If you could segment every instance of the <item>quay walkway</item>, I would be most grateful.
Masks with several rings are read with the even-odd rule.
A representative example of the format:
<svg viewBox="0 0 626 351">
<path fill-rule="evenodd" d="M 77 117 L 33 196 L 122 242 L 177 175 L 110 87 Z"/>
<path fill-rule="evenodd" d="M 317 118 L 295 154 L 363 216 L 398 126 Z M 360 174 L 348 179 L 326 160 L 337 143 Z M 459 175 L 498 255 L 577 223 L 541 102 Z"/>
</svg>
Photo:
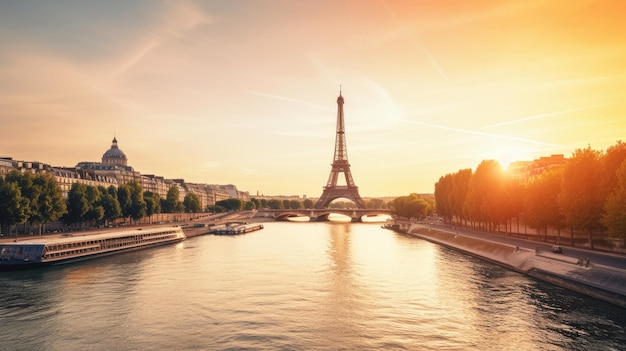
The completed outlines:
<svg viewBox="0 0 626 351">
<path fill-rule="evenodd" d="M 456 228 L 439 225 L 429 225 L 406 222 L 398 222 L 393 225 L 387 223 L 385 227 L 448 247 L 455 249 L 549 283 L 574 291 L 626 308 L 626 255 L 605 253 L 575 248 L 563 247 L 563 254 L 552 253 L 547 244 L 494 235 L 487 233 L 460 230 Z"/>
</svg>

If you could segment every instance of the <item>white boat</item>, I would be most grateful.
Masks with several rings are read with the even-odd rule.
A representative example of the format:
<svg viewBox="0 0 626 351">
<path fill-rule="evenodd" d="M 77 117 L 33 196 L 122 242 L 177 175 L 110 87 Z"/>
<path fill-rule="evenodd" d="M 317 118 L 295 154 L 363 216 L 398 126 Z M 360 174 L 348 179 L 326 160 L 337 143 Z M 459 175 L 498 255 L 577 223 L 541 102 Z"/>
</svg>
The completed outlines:
<svg viewBox="0 0 626 351">
<path fill-rule="evenodd" d="M 26 240 L 21 242 L 5 243 L 0 243 L 0 270 L 13 270 L 40 267 L 38 266 L 64 264 L 113 254 L 182 241 L 186 238 L 181 228 L 168 226 L 169 227 L 157 227 L 120 231 L 112 231 L 90 234 L 65 234 L 52 237 L 43 237 L 33 240 Z"/>
</svg>

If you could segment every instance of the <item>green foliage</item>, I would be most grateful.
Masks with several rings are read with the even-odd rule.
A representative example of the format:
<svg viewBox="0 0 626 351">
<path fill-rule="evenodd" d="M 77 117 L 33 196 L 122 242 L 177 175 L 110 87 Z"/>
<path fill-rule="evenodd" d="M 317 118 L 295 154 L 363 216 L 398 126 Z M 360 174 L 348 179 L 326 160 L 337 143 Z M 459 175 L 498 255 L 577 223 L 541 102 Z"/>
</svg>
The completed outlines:
<svg viewBox="0 0 626 351">
<path fill-rule="evenodd" d="M 146 216 L 146 211 L 147 205 L 143 198 L 143 190 L 141 184 L 133 180 L 126 184 L 130 191 L 130 205 L 128 214 L 133 220 L 138 220 Z"/>
<path fill-rule="evenodd" d="M 161 212 L 161 200 L 158 194 L 155 194 L 151 192 L 147 191 L 145 192 L 144 193 L 144 199 L 146 203 L 146 215 L 148 216 L 152 216 L 153 214 L 157 214 Z"/>
<path fill-rule="evenodd" d="M 624 239 L 626 236 L 626 160 L 624 160 L 616 173 L 616 185 L 612 192 L 608 196 L 604 208 L 604 214 L 602 218 L 602 222 L 606 227 L 610 236 Z"/>
<path fill-rule="evenodd" d="M 123 217 L 129 217 L 130 215 L 132 203 L 131 194 L 131 189 L 127 184 L 123 184 L 118 187 L 117 192 L 117 197 L 118 201 Z"/>
<path fill-rule="evenodd" d="M 105 212 L 100 202 L 101 202 L 102 195 L 97 187 L 87 186 L 85 188 L 86 200 L 89 205 L 89 209 L 82 218 L 93 221 L 96 223 L 98 223 L 104 218 Z"/>
<path fill-rule="evenodd" d="M 6 175 L 6 181 L 15 184 L 19 187 L 22 198 L 28 200 L 28 206 L 23 209 L 29 223 L 39 224 L 39 233 L 41 233 L 45 224 L 50 221 L 57 220 L 65 211 L 65 202 L 62 196 L 61 190 L 53 176 L 45 173 L 39 173 L 35 175 L 31 173 L 21 173 L 17 171 L 13 171 Z"/>
<path fill-rule="evenodd" d="M 117 193 L 115 187 L 111 185 L 107 188 L 100 186 L 98 188 L 101 194 L 100 202 L 100 206 L 103 208 L 104 212 L 102 220 L 107 221 L 113 221 L 114 219 L 119 218 L 122 214 L 121 208 L 119 203 L 117 199 Z"/>
<path fill-rule="evenodd" d="M 618 177 L 619 170 L 626 158 L 626 144 L 619 140 L 615 145 L 610 147 L 607 149 L 603 158 L 603 162 L 601 175 L 602 181 L 602 187 L 603 195 L 606 196 L 620 186 Z"/>
<path fill-rule="evenodd" d="M 228 199 L 222 200 L 216 203 L 217 206 L 220 206 L 226 209 L 226 211 L 237 211 L 242 210 L 244 205 L 242 201 L 239 199 L 232 198 Z"/>
<path fill-rule="evenodd" d="M 195 193 L 187 193 L 184 198 L 183 204 L 184 206 L 185 212 L 190 213 L 194 213 L 201 212 L 202 210 L 200 199 Z"/>
<path fill-rule="evenodd" d="M 70 225 L 79 222 L 83 220 L 83 216 L 89 211 L 90 205 L 87 199 L 86 189 L 86 185 L 78 183 L 74 183 L 71 188 L 68 194 L 67 205 L 67 212 L 62 218 L 65 223 Z"/>
<path fill-rule="evenodd" d="M 71 225 L 86 220 L 98 224 L 104 222 L 113 220 L 121 216 L 128 217 L 138 220 L 146 215 L 146 204 L 144 200 L 141 185 L 134 181 L 132 181 L 127 184 L 121 186 L 116 190 L 112 185 L 109 188 L 88 186 L 83 184 L 74 183 L 68 195 L 67 204 L 67 212 L 63 219 L 64 222 Z M 121 205 L 118 199 L 123 200 Z"/>
<path fill-rule="evenodd" d="M 303 206 L 305 209 L 309 209 L 313 208 L 314 204 L 312 200 L 308 199 L 305 199 L 303 202 Z"/>
<path fill-rule="evenodd" d="M 208 212 L 215 213 L 222 213 L 228 211 L 223 206 L 217 205 L 210 205 L 206 207 L 206 211 Z"/>
<path fill-rule="evenodd" d="M 246 210 L 255 210 L 256 208 L 255 202 L 251 201 L 249 201 L 245 203 L 244 208 Z"/>
<path fill-rule="evenodd" d="M 339 201 L 335 200 L 331 202 L 328 207 L 334 209 L 349 209 L 354 208 L 357 206 L 351 201 Z"/>
<path fill-rule="evenodd" d="M 499 163 L 493 160 L 485 160 L 480 163 L 472 177 L 470 182 L 465 204 L 471 218 L 483 222 L 487 222 L 494 223 L 499 216 L 498 209 L 498 198 L 500 194 L 502 186 L 501 178 L 502 176 L 502 169 Z"/>
<path fill-rule="evenodd" d="M 5 180 L 0 182 L 0 223 L 3 232 L 8 231 L 12 225 L 21 224 L 25 222 L 29 218 L 30 208 L 30 204 L 29 199 L 23 196 L 19 183 L 19 178 L 16 179 L 20 172 L 10 171 Z"/>
<path fill-rule="evenodd" d="M 254 209 L 260 209 L 261 207 L 261 201 L 259 199 L 253 198 L 252 197 L 251 201 L 254 205 Z"/>
<path fill-rule="evenodd" d="M 295 200 L 291 200 L 290 203 L 290 208 L 293 209 L 301 209 L 302 207 L 302 202 Z"/>
<path fill-rule="evenodd" d="M 285 199 L 283 200 L 282 201 L 282 208 L 285 209 L 289 209 L 291 208 L 291 204 L 290 200 Z"/>
<path fill-rule="evenodd" d="M 184 207 L 182 203 L 179 199 L 180 195 L 180 191 L 176 185 L 172 185 L 168 190 L 166 197 L 161 204 L 161 208 L 164 213 L 178 213 L 183 211 Z"/>
<path fill-rule="evenodd" d="M 386 208 L 386 205 L 383 200 L 373 198 L 375 199 L 371 199 L 366 203 L 366 207 L 369 209 L 382 209 Z"/>
<path fill-rule="evenodd" d="M 526 186 L 525 193 L 524 210 L 526 223 L 533 228 L 542 229 L 546 232 L 549 225 L 557 228 L 563 228 L 563 217 L 559 210 L 558 197 L 561 190 L 562 170 L 547 171 Z"/>
<path fill-rule="evenodd" d="M 565 218 L 567 225 L 574 229 L 584 229 L 590 232 L 594 229 L 599 228 L 604 202 L 605 200 L 602 193 L 601 180 L 602 165 L 601 161 L 602 153 L 588 147 L 584 149 L 579 149 L 574 152 L 573 157 L 568 160 L 563 172 L 561 191 L 559 195 L 559 207 Z"/>
<path fill-rule="evenodd" d="M 497 224 L 506 223 L 521 212 L 523 200 L 523 190 L 518 182 L 508 176 L 497 161 L 491 160 L 485 160 L 480 163 L 475 172 L 470 169 L 462 169 L 455 173 L 442 176 L 435 185 L 435 195 L 437 212 L 447 223 L 455 220 L 477 222 L 492 227 Z"/>
<path fill-rule="evenodd" d="M 393 213 L 398 216 L 406 218 L 414 218 L 421 219 L 433 213 L 435 206 L 434 201 L 431 199 L 423 197 L 414 193 L 407 196 L 399 197 L 394 199 L 391 203 Z"/>
<path fill-rule="evenodd" d="M 532 176 L 528 184 L 522 185 L 508 176 L 495 161 L 482 161 L 473 174 L 471 170 L 463 170 L 441 177 L 435 185 L 435 195 L 438 213 L 448 221 L 457 218 L 471 221 L 480 225 L 501 223 L 516 216 L 523 216 L 525 223 L 547 234 L 548 227 L 560 229 L 566 226 L 574 230 L 586 230 L 589 236 L 589 245 L 593 247 L 593 232 L 606 230 L 611 236 L 623 238 L 626 231 L 626 192 L 624 183 L 623 165 L 626 161 L 626 144 L 620 141 L 604 153 L 588 148 L 576 150 L 561 170 L 548 170 L 540 176 Z"/>
<path fill-rule="evenodd" d="M 268 207 L 271 209 L 282 209 L 282 202 L 278 200 L 274 199 L 270 199 L 267 203 L 267 207 Z"/>
<path fill-rule="evenodd" d="M 39 211 L 42 212 L 42 216 L 43 222 L 56 221 L 65 213 L 66 209 L 65 199 L 63 197 L 62 191 L 56 180 L 52 175 L 46 174 L 42 174 L 35 178 L 36 183 L 41 185 L 42 189 L 42 200 L 40 203 Z"/>
</svg>

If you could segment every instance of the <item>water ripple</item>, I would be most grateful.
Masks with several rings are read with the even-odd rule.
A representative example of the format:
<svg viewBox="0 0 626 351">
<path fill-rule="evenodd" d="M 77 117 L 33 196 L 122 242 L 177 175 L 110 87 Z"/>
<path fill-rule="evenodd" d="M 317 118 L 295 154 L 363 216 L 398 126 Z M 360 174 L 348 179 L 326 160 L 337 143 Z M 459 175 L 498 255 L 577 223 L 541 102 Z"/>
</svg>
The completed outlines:
<svg viewBox="0 0 626 351">
<path fill-rule="evenodd" d="M 205 236 L 190 239 L 180 244 L 99 259 L 69 266 L 0 275 L 0 339 L 4 350 L 74 350 L 95 349 L 128 350 L 164 349 L 181 350 L 567 350 L 621 350 L 626 342 L 625 316 L 612 306 L 536 281 L 477 259 L 412 237 L 383 230 L 376 225 L 309 223 L 268 223 L 263 231 L 236 237 Z"/>
</svg>

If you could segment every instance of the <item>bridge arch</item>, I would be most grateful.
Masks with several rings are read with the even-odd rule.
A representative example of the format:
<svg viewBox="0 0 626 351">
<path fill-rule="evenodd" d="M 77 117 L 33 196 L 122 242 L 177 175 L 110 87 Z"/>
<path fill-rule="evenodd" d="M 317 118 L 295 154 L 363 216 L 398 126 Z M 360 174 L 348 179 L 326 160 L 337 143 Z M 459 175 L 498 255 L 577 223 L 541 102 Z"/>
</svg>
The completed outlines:
<svg viewBox="0 0 626 351">
<path fill-rule="evenodd" d="M 301 212 L 278 212 L 280 213 L 276 213 L 274 218 L 279 221 L 287 220 L 288 218 L 299 217 L 311 217 Z"/>
</svg>

